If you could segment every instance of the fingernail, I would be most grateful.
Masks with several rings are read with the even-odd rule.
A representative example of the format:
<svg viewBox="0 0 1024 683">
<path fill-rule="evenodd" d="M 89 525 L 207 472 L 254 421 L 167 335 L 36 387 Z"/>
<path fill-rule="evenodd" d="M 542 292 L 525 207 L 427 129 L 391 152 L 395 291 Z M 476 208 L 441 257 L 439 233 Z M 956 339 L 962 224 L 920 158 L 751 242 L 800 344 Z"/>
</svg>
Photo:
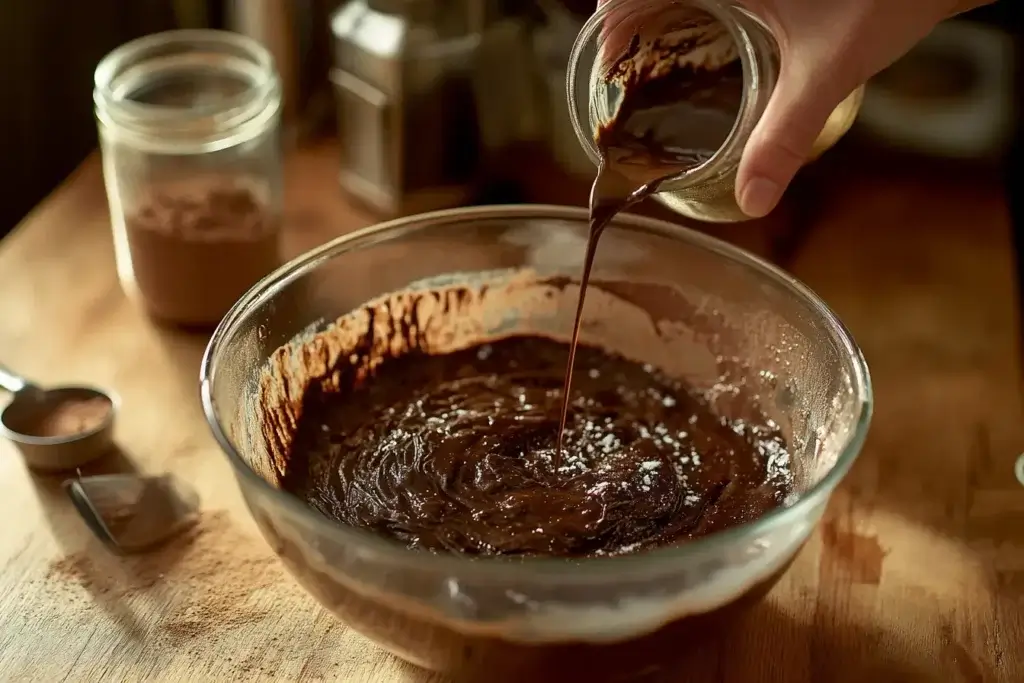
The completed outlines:
<svg viewBox="0 0 1024 683">
<path fill-rule="evenodd" d="M 778 201 L 780 193 L 779 185 L 770 179 L 757 177 L 747 183 L 740 197 L 741 208 L 744 213 L 753 218 L 759 218 L 768 214 Z"/>
</svg>

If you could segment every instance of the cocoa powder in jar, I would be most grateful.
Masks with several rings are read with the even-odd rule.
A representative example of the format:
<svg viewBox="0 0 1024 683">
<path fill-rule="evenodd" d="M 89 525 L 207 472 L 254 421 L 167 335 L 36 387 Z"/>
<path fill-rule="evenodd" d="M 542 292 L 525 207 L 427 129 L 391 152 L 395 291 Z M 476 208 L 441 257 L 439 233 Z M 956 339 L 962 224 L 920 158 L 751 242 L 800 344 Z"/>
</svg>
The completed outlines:
<svg viewBox="0 0 1024 683">
<path fill-rule="evenodd" d="M 148 313 L 158 320 L 187 327 L 214 326 L 242 294 L 280 264 L 280 216 L 255 190 L 238 180 L 216 179 L 169 185 L 155 185 L 143 193 L 136 204 L 136 210 L 126 216 L 125 223 L 134 287 Z"/>
</svg>

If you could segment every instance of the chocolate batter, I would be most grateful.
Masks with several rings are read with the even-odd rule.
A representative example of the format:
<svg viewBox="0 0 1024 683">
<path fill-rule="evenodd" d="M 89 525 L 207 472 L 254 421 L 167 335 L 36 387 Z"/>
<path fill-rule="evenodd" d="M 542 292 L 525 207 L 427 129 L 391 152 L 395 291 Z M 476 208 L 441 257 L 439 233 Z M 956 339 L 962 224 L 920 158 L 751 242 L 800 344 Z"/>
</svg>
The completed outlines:
<svg viewBox="0 0 1024 683">
<path fill-rule="evenodd" d="M 527 556 L 582 558 L 612 567 L 617 558 L 677 544 L 762 516 L 794 488 L 783 438 L 758 407 L 758 384 L 725 374 L 707 395 L 677 380 L 691 369 L 705 377 L 700 359 L 680 361 L 690 334 L 675 335 L 673 321 L 694 331 L 719 329 L 669 286 L 596 279 L 591 294 L 595 324 L 586 337 L 625 355 L 580 345 L 562 460 L 556 463 L 555 449 L 568 343 L 539 335 L 563 328 L 562 315 L 576 302 L 575 282 L 526 270 L 425 282 L 371 300 L 317 332 L 306 332 L 274 352 L 261 372 L 255 411 L 243 410 L 243 432 L 255 427 L 270 459 L 258 471 L 328 517 L 414 549 L 475 560 L 465 566 Z M 603 584 L 574 583 L 565 576 L 553 587 L 524 565 L 524 582 L 477 582 L 450 599 L 443 591 L 459 590 L 460 569 L 445 584 L 428 572 L 392 570 L 373 559 L 318 535 L 310 537 L 265 508 L 253 507 L 258 525 L 301 583 L 348 626 L 410 661 L 461 681 L 678 681 L 693 671 L 685 657 L 702 650 L 707 638 L 727 637 L 743 613 L 773 586 L 786 567 L 736 567 L 733 557 L 707 558 L 693 572 L 726 572 L 728 581 L 678 603 L 678 619 L 646 622 L 648 608 L 631 600 L 606 605 Z M 558 628 L 559 618 L 587 620 L 607 621 L 594 639 Z M 615 595 L 643 595 L 645 578 L 624 570 Z M 580 615 L 539 612 L 534 625 L 529 605 L 558 607 L 562 600 Z M 604 327 L 645 315 L 651 320 L 627 334 Z M 684 589 L 681 575 L 658 585 L 670 602 Z M 723 408 L 736 420 L 718 418 Z"/>
<path fill-rule="evenodd" d="M 764 425 L 722 422 L 680 384 L 655 370 L 587 346 L 577 347 L 579 375 L 575 381 L 561 461 L 554 457 L 568 345 L 539 337 L 514 337 L 453 353 L 431 356 L 416 352 L 386 360 L 369 375 L 351 371 L 341 392 L 307 394 L 282 485 L 332 518 L 394 538 L 414 548 L 478 555 L 549 555 L 571 557 L 627 554 L 679 542 L 748 521 L 779 505 L 791 486 L 784 445 L 776 431 Z"/>
</svg>

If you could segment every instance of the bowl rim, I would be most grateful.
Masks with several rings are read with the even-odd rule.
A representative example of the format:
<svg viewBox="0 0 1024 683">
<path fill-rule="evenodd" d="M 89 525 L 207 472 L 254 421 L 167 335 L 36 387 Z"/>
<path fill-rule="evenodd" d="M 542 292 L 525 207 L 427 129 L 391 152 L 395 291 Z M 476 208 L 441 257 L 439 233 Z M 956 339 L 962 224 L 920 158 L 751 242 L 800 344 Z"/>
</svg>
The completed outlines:
<svg viewBox="0 0 1024 683">
<path fill-rule="evenodd" d="M 492 578 L 513 574 L 521 581 L 526 573 L 556 577 L 570 575 L 574 578 L 620 576 L 638 569 L 647 572 L 686 564 L 722 553 L 780 527 L 791 524 L 828 498 L 850 470 L 865 442 L 873 411 L 873 395 L 870 375 L 864 356 L 847 328 L 817 294 L 795 277 L 752 253 L 694 229 L 625 212 L 615 218 L 612 226 L 680 240 L 730 262 L 756 270 L 807 304 L 829 328 L 834 343 L 844 350 L 851 367 L 851 387 L 857 403 L 857 418 L 831 470 L 790 505 L 774 509 L 752 521 L 674 546 L 661 547 L 636 555 L 579 558 L 509 557 L 470 558 L 411 549 L 396 541 L 333 521 L 292 494 L 273 486 L 251 468 L 233 446 L 219 421 L 212 392 L 219 348 L 255 308 L 267 302 L 299 278 L 315 270 L 322 263 L 348 251 L 387 242 L 443 223 L 449 225 L 475 221 L 540 219 L 573 221 L 585 224 L 589 219 L 587 209 L 566 206 L 526 204 L 467 207 L 422 213 L 379 223 L 338 237 L 296 257 L 257 283 L 233 305 L 214 331 L 204 352 L 200 370 L 201 401 L 207 424 L 235 472 L 244 496 L 246 483 L 327 535 L 337 537 L 341 542 L 397 564 L 409 565 L 412 560 L 417 571 L 437 571 L 449 576 L 471 574 Z"/>
</svg>

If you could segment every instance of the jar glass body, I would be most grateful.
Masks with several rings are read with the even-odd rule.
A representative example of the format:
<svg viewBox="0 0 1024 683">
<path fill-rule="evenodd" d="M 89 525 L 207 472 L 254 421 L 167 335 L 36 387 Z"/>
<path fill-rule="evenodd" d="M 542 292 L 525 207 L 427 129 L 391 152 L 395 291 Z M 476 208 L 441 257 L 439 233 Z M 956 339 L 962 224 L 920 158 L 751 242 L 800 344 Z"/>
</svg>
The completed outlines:
<svg viewBox="0 0 1024 683">
<path fill-rule="evenodd" d="M 279 127 L 282 98 L 280 84 L 271 55 L 255 41 L 227 31 L 190 30 L 154 34 L 123 45 L 102 59 L 95 72 L 94 100 L 119 276 L 127 293 L 158 321 L 187 326 L 215 325 L 240 295 L 280 264 L 279 244 L 282 204 L 282 163 Z"/>
<path fill-rule="evenodd" d="M 571 54 L 567 80 L 567 94 L 574 131 L 587 154 L 596 165 L 601 161 L 595 138 L 596 130 L 615 116 L 622 91 L 606 80 L 610 67 L 622 58 L 630 40 L 622 40 L 622 27 L 631 28 L 641 42 L 660 39 L 664 34 L 660 27 L 679 26 L 674 13 L 685 13 L 690 19 L 698 15 L 708 26 L 729 33 L 743 71 L 743 98 L 730 133 L 714 155 L 698 166 L 662 183 L 655 199 L 684 216 L 708 222 L 735 222 L 747 220 L 735 200 L 735 179 L 744 147 L 765 110 L 777 83 L 781 62 L 779 44 L 766 24 L 746 9 L 725 0 L 610 0 L 595 13 L 580 32 Z M 864 92 L 860 86 L 833 111 L 814 145 L 809 162 L 833 145 L 853 126 Z"/>
</svg>

